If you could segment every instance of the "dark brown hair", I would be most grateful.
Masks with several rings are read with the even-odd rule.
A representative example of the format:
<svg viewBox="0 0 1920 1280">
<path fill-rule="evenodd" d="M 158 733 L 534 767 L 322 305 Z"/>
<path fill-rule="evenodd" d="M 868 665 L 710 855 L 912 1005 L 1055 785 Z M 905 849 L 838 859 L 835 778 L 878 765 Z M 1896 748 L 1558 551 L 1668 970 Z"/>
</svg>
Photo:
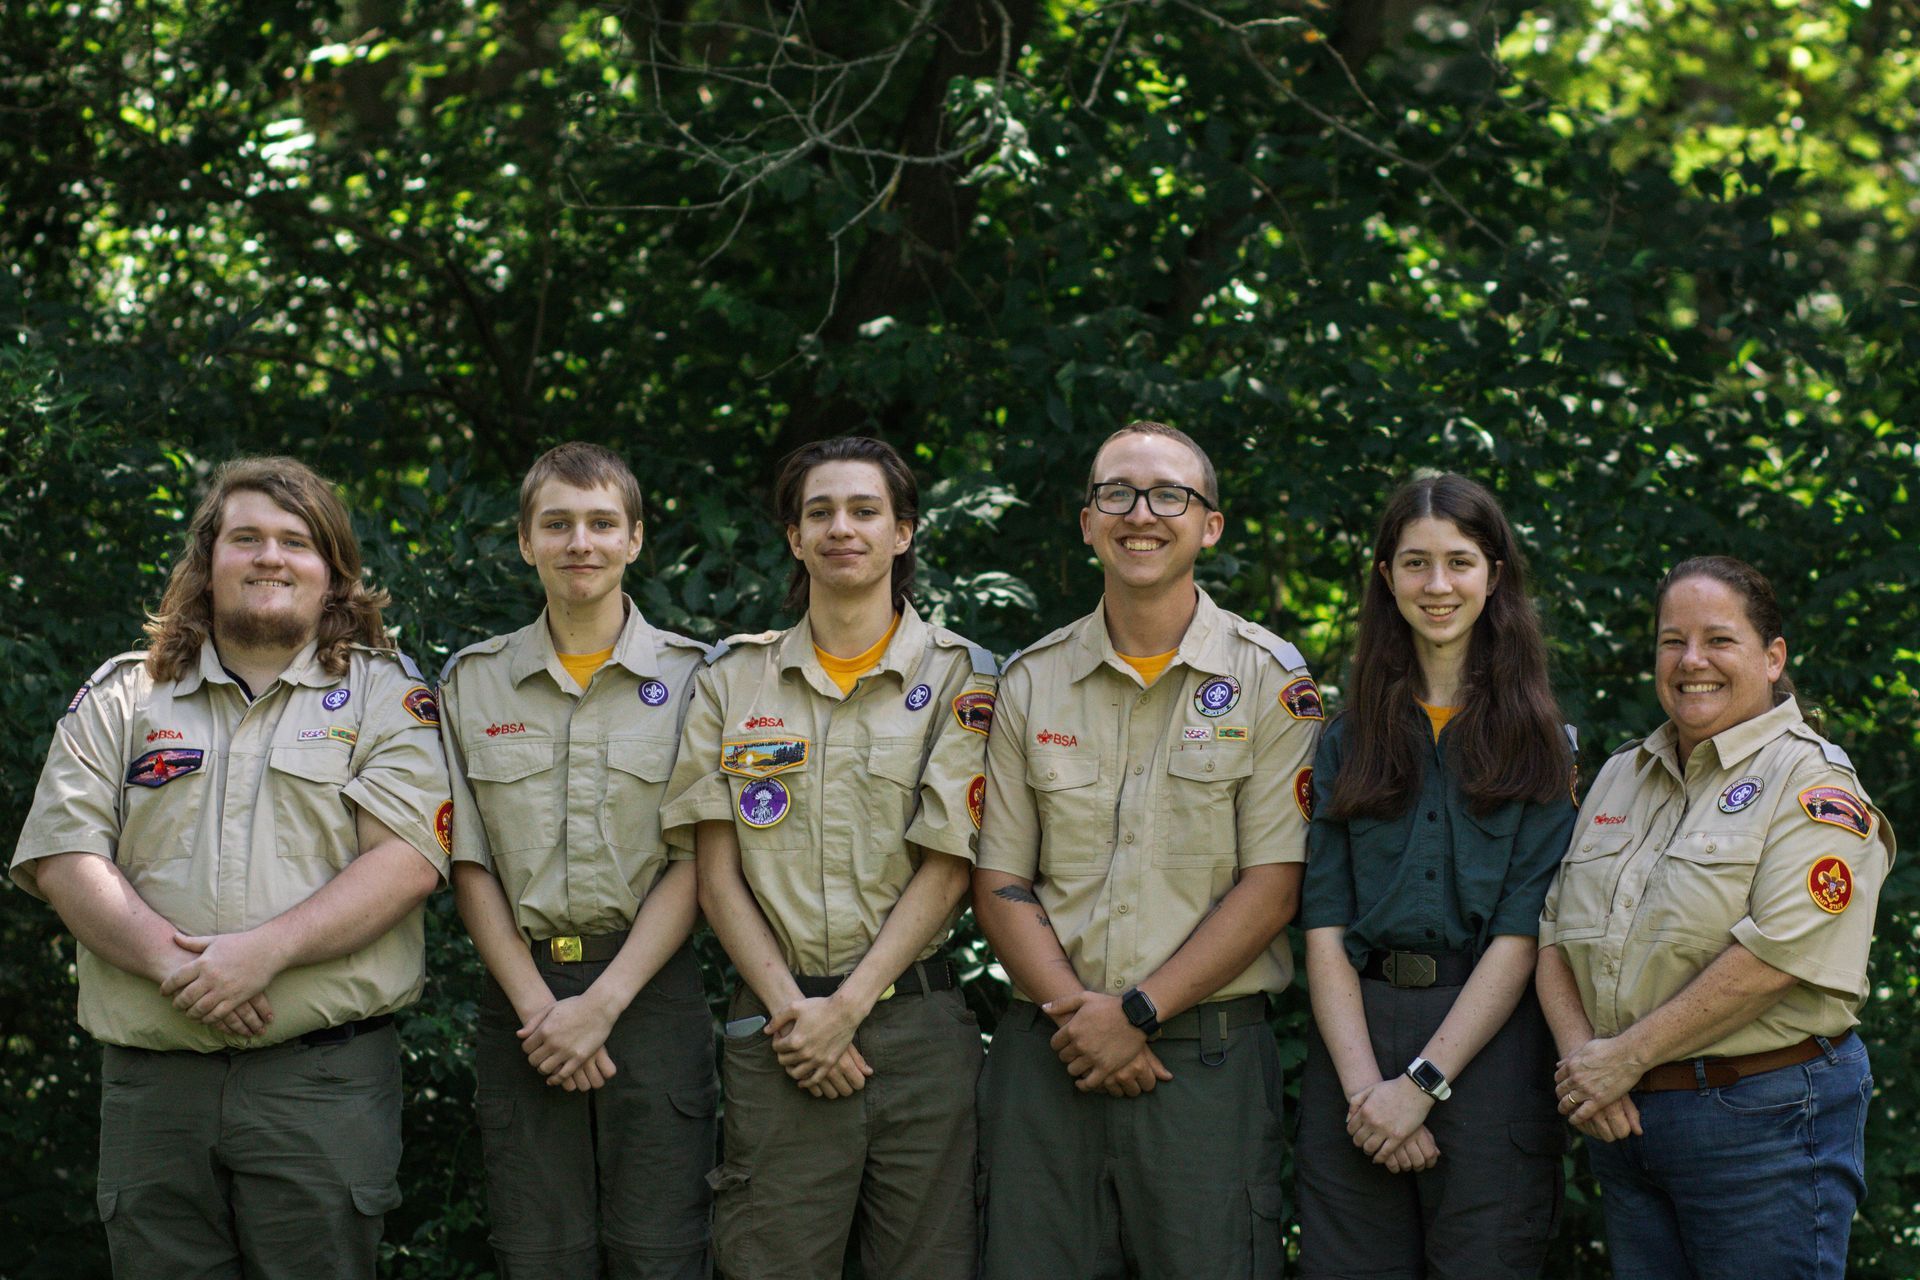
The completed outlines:
<svg viewBox="0 0 1920 1280">
<path fill-rule="evenodd" d="M 1151 421 L 1135 421 L 1111 433 L 1096 450 L 1090 463 L 1086 489 L 1088 494 L 1101 478 L 1096 473 L 1099 457 L 1107 445 L 1120 438 L 1131 435 L 1148 435 L 1170 439 L 1184 446 L 1194 454 L 1201 466 L 1201 492 L 1216 509 L 1219 504 L 1219 490 L 1216 470 L 1205 450 L 1187 433 L 1168 425 Z"/>
<path fill-rule="evenodd" d="M 531 532 L 534 504 L 540 486 L 550 479 L 557 479 L 576 488 L 590 489 L 603 485 L 611 486 L 619 495 L 629 526 L 644 519 L 643 496 L 634 474 L 620 457 L 602 446 L 584 442 L 570 442 L 551 449 L 539 457 L 528 470 L 520 487 L 518 528 L 523 537 Z"/>
<path fill-rule="evenodd" d="M 1466 703 L 1448 727 L 1448 752 L 1470 809 L 1483 814 L 1509 801 L 1547 802 L 1564 795 L 1573 762 L 1547 672 L 1547 655 L 1539 621 L 1527 594 L 1524 557 L 1497 500 L 1482 486 L 1459 475 L 1445 474 L 1415 479 L 1394 492 L 1382 515 L 1367 576 L 1347 709 L 1349 742 L 1328 808 L 1334 818 L 1398 816 L 1413 800 L 1430 746 L 1430 726 L 1413 703 L 1424 689 L 1410 625 L 1401 615 L 1381 568 L 1390 565 L 1406 525 L 1422 517 L 1450 521 L 1479 548 L 1499 577 L 1469 638 L 1463 691 Z"/>
<path fill-rule="evenodd" d="M 858 462 L 874 464 L 884 478 L 894 520 L 907 522 L 911 531 L 918 532 L 918 485 L 904 458 L 889 444 L 869 437 L 847 436 L 812 442 L 795 449 L 782 460 L 773 489 L 775 515 L 785 529 L 797 528 L 801 521 L 805 480 L 813 468 L 836 462 Z M 897 613 L 912 599 L 916 559 L 914 544 L 910 543 L 905 551 L 894 557 L 892 565 L 892 606 Z M 810 578 L 804 562 L 794 561 L 784 603 L 788 609 L 799 613 L 808 607 Z"/>
<path fill-rule="evenodd" d="M 1689 558 L 1674 566 L 1662 580 L 1656 592 L 1654 618 L 1657 631 L 1666 596 L 1675 585 L 1690 578 L 1706 578 L 1726 586 L 1741 598 L 1747 620 L 1758 635 L 1763 647 L 1784 636 L 1783 615 L 1770 581 L 1754 567 L 1736 558 L 1723 555 L 1707 555 Z M 1794 685 L 1784 665 L 1780 677 L 1771 684 L 1774 706 L 1797 695 Z"/>
<path fill-rule="evenodd" d="M 255 491 L 305 522 L 329 570 L 329 584 L 317 631 L 319 661 L 330 675 L 345 674 L 350 644 L 385 647 L 389 642 L 380 614 L 391 598 L 361 582 L 362 558 L 347 510 L 331 485 L 302 463 L 286 456 L 233 459 L 216 469 L 207 492 L 189 522 L 184 551 L 174 563 L 162 601 L 144 626 L 151 642 L 146 664 L 154 680 L 177 680 L 198 662 L 201 646 L 212 633 L 211 564 L 227 499 L 240 491 Z"/>
</svg>

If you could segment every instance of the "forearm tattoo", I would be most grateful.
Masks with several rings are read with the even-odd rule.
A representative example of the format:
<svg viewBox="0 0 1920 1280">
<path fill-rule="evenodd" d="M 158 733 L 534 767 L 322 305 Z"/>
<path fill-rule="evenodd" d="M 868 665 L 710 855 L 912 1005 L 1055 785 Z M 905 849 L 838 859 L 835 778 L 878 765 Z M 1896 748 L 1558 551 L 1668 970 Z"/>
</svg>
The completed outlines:
<svg viewBox="0 0 1920 1280">
<path fill-rule="evenodd" d="M 994 895 L 1008 901 L 1039 906 L 1041 902 L 1030 889 L 1017 885 L 1007 885 L 993 891 Z M 1043 927 L 1051 928 L 1050 918 L 1043 911 L 1036 913 L 1036 918 Z"/>
</svg>

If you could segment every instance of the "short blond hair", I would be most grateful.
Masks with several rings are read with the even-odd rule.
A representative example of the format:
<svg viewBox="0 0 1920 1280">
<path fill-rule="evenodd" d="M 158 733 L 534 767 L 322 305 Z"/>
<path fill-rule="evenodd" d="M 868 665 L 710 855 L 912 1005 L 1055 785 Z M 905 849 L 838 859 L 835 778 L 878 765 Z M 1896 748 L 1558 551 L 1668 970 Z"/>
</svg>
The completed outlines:
<svg viewBox="0 0 1920 1280">
<path fill-rule="evenodd" d="M 1129 435 L 1148 435 L 1171 439 L 1190 450 L 1201 465 L 1201 493 L 1216 510 L 1219 504 L 1219 487 L 1215 468 L 1205 450 L 1190 436 L 1177 428 L 1158 422 L 1141 420 L 1133 422 L 1115 431 L 1103 440 L 1090 461 L 1086 490 L 1090 494 L 1099 477 L 1096 473 L 1099 455 L 1111 442 Z"/>
<path fill-rule="evenodd" d="M 581 490 L 605 485 L 612 487 L 618 494 L 629 525 L 636 524 L 644 519 L 643 495 L 632 471 L 618 455 L 599 445 L 576 441 L 557 446 L 540 456 L 528 470 L 520 487 L 518 529 L 523 536 L 531 532 L 534 502 L 541 486 L 549 480 L 556 479 Z"/>
</svg>

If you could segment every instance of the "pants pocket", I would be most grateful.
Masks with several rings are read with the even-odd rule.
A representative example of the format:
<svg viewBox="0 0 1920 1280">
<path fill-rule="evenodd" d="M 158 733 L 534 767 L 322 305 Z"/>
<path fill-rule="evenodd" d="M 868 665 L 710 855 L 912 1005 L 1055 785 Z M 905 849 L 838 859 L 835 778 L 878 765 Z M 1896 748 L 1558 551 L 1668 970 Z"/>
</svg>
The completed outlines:
<svg viewBox="0 0 1920 1280">
<path fill-rule="evenodd" d="M 1564 1186 L 1563 1158 L 1566 1146 L 1566 1130 L 1559 1121 L 1510 1122 L 1507 1130 L 1514 1150 L 1509 1153 L 1506 1207 L 1498 1254 L 1504 1263 L 1521 1271 L 1537 1274 L 1544 1262 L 1547 1246 L 1557 1227 L 1563 1206 Z"/>
<path fill-rule="evenodd" d="M 1283 1232 L 1284 1200 L 1282 1188 L 1277 1185 L 1256 1185 L 1248 1187 L 1250 1239 L 1250 1280 L 1279 1280 L 1284 1264 L 1284 1236 Z"/>
<path fill-rule="evenodd" d="M 707 1182 L 714 1195 L 714 1242 L 716 1275 L 731 1280 L 747 1280 L 765 1273 L 752 1246 L 751 1172 L 736 1165 L 724 1163 L 709 1172 Z"/>
</svg>

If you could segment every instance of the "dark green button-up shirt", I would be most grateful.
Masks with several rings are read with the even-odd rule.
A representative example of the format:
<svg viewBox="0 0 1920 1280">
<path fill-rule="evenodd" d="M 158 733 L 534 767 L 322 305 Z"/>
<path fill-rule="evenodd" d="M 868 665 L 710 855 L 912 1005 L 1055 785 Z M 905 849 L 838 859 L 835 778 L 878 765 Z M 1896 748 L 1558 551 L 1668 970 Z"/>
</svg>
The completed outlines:
<svg viewBox="0 0 1920 1280">
<path fill-rule="evenodd" d="M 1511 802 L 1483 816 L 1472 813 L 1447 763 L 1450 729 L 1442 731 L 1427 762 L 1414 805 L 1398 817 L 1337 820 L 1324 816 L 1338 775 L 1350 726 L 1343 715 L 1332 720 L 1319 743 L 1312 782 L 1315 814 L 1309 833 L 1300 927 L 1347 926 L 1346 949 L 1357 968 L 1373 949 L 1483 952 L 1493 937 L 1503 935 L 1537 936 L 1539 911 L 1572 833 L 1576 811 L 1566 796 L 1547 804 Z"/>
</svg>

